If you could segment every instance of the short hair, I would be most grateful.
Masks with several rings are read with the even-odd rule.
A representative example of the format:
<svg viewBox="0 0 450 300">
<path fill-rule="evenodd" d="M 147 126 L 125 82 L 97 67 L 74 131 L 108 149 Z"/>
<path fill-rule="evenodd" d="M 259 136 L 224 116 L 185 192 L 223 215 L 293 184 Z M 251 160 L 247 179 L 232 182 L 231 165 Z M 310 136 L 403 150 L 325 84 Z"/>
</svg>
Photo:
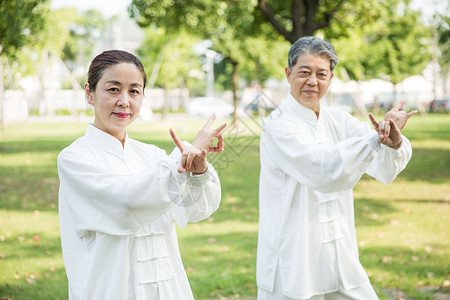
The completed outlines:
<svg viewBox="0 0 450 300">
<path fill-rule="evenodd" d="M 302 55 L 307 53 L 314 54 L 320 56 L 326 57 L 330 62 L 330 70 L 333 71 L 335 67 L 339 62 L 336 51 L 331 43 L 327 42 L 315 37 L 309 36 L 304 36 L 306 37 L 299 38 L 291 47 L 288 54 L 288 66 L 292 71 L 292 67 L 297 63 L 298 57 Z"/>
<path fill-rule="evenodd" d="M 144 83 L 143 88 L 145 88 L 147 81 L 147 76 L 142 63 L 136 56 L 128 52 L 121 50 L 109 50 L 101 53 L 94 58 L 90 65 L 88 72 L 88 81 L 90 91 L 95 91 L 97 84 L 103 75 L 106 69 L 114 65 L 122 63 L 130 63 L 135 65 L 142 74 Z"/>
</svg>

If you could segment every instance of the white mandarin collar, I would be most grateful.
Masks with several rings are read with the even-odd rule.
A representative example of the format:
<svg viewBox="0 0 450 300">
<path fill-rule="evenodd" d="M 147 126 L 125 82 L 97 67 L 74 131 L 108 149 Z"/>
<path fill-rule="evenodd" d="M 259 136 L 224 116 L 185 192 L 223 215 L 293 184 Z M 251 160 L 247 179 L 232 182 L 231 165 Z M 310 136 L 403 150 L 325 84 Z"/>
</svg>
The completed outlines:
<svg viewBox="0 0 450 300">
<path fill-rule="evenodd" d="M 316 115 L 314 111 L 304 106 L 297 101 L 295 99 L 292 95 L 293 94 L 289 93 L 286 101 L 288 107 L 295 115 L 297 117 L 300 119 L 312 124 L 317 124 L 319 119 Z"/>
<path fill-rule="evenodd" d="M 118 156 L 123 156 L 127 143 L 128 139 L 127 133 L 125 133 L 125 142 L 123 147 L 121 142 L 116 138 L 109 134 L 99 129 L 90 123 L 86 131 L 85 136 L 89 141 L 91 143 L 101 148 L 106 151 Z"/>
</svg>

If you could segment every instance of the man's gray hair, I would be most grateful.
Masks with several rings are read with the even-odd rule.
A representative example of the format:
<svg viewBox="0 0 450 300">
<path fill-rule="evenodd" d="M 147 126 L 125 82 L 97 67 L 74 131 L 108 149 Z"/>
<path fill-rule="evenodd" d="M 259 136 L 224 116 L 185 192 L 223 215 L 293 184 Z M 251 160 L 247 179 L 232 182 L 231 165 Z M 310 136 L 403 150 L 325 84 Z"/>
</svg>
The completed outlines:
<svg viewBox="0 0 450 300">
<path fill-rule="evenodd" d="M 327 42 L 315 37 L 309 36 L 304 36 L 306 37 L 299 38 L 291 47 L 288 54 L 288 66 L 292 71 L 292 68 L 297 62 L 299 56 L 309 53 L 328 58 L 330 62 L 330 69 L 333 73 L 334 68 L 339 62 L 336 51 L 331 43 Z"/>
</svg>

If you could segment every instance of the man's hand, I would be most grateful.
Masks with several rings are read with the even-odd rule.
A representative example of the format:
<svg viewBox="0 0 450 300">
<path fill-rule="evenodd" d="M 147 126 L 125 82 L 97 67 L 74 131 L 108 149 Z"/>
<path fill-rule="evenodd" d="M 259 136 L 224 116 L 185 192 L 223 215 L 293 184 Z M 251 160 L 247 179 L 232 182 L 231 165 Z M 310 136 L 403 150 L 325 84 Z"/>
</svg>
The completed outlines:
<svg viewBox="0 0 450 300">
<path fill-rule="evenodd" d="M 227 125 L 226 122 L 215 129 L 210 129 L 216 117 L 214 113 L 208 120 L 201 130 L 197 134 L 197 135 L 193 141 L 192 145 L 201 150 L 206 149 L 207 153 L 216 152 L 220 152 L 224 150 L 224 141 L 223 137 L 221 133 Z M 211 146 L 211 144 L 216 137 L 218 141 L 216 146 Z"/>
<path fill-rule="evenodd" d="M 417 113 L 417 109 L 408 113 L 400 110 L 405 103 L 405 101 L 401 101 L 401 102 L 386 113 L 384 120 L 378 122 L 373 115 L 374 114 L 369 113 L 369 118 L 378 134 L 380 143 L 384 144 L 392 148 L 397 150 L 400 146 L 402 141 L 401 131 L 409 118 Z"/>
<path fill-rule="evenodd" d="M 378 134 L 379 138 L 379 142 L 388 146 L 396 150 L 400 147 L 402 140 L 401 131 L 393 120 L 386 121 L 382 120 L 378 122 L 373 115 L 374 114 L 369 113 L 369 118 Z"/>
<path fill-rule="evenodd" d="M 389 120 L 393 120 L 398 128 L 402 130 L 406 123 L 408 119 L 409 118 L 417 113 L 418 111 L 416 110 L 406 113 L 406 111 L 402 111 L 401 109 L 405 103 L 405 101 L 401 101 L 400 103 L 387 112 L 385 116 L 384 121 L 389 122 Z"/>
</svg>

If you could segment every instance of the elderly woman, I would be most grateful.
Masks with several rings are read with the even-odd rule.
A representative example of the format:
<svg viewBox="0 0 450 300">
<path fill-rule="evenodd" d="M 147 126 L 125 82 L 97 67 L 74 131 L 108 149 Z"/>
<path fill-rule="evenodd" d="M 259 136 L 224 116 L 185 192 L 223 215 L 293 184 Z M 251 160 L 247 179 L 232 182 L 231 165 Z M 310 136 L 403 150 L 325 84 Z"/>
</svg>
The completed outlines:
<svg viewBox="0 0 450 300">
<path fill-rule="evenodd" d="M 218 208 L 221 195 L 219 179 L 212 165 L 206 162 L 206 153 L 223 151 L 223 138 L 220 133 L 226 124 L 221 125 L 216 129 L 211 129 L 214 117 L 209 120 L 191 144 L 181 142 L 171 129 L 170 133 L 177 147 L 169 156 L 156 146 L 142 143 L 128 137 L 126 129 L 138 116 L 142 101 L 147 78 L 142 64 L 136 56 L 124 51 L 113 50 L 100 53 L 91 63 L 85 88 L 86 100 L 94 107 L 95 119 L 88 127 L 85 134 L 61 152 L 58 158 L 58 169 L 60 180 L 59 201 L 61 240 L 66 271 L 69 283 L 69 300 L 144 299 L 176 300 L 193 298 L 178 248 L 175 223 L 183 227 L 189 222 L 196 222 L 208 217 Z M 209 146 L 217 138 L 217 146 Z"/>
<path fill-rule="evenodd" d="M 359 260 L 354 222 L 353 187 L 365 173 L 388 185 L 406 166 L 412 154 L 410 142 L 400 132 L 407 119 L 416 112 L 406 113 L 400 110 L 402 103 L 387 113 L 385 120 L 377 122 L 373 115 L 369 116 L 376 130 L 371 130 L 369 124 L 335 108 L 322 105 L 320 101 L 327 91 L 338 59 L 333 46 L 329 43 L 313 37 L 303 37 L 296 41 L 289 51 L 288 66 L 285 71 L 291 90 L 285 101 L 267 118 L 261 135 L 260 212 L 257 266 L 258 300 L 270 300 L 306 299 L 313 300 L 336 299 L 372 300 L 378 299 Z"/>
</svg>

